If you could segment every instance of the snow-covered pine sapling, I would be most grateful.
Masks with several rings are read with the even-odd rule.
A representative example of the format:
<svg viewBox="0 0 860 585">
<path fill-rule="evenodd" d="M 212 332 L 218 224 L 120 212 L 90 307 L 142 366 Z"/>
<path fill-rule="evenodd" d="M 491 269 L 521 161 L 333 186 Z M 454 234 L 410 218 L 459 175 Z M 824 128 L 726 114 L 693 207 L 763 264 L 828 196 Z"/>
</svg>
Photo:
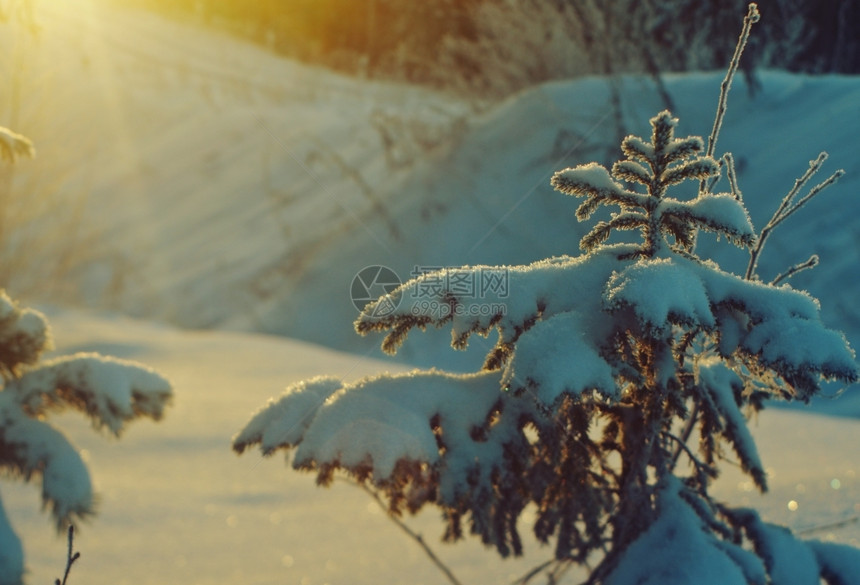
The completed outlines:
<svg viewBox="0 0 860 585">
<path fill-rule="evenodd" d="M 59 531 L 77 518 L 93 514 L 94 498 L 92 485 L 87 467 L 77 450 L 46 418 L 53 413 L 68 409 L 78 410 L 90 418 L 94 427 L 119 437 L 128 422 L 143 417 L 159 420 L 172 395 L 170 384 L 156 372 L 137 363 L 91 354 L 77 354 L 41 361 L 41 354 L 51 346 L 51 335 L 45 315 L 32 309 L 20 307 L 4 293 L 0 291 L 0 373 L 3 385 L 0 391 L 0 469 L 9 476 L 29 481 L 40 479 L 43 506 L 50 511 Z M 0 504 L 0 585 L 20 584 L 24 570 L 23 549 Z"/>
<path fill-rule="evenodd" d="M 554 542 L 554 559 L 541 566 L 552 582 L 572 564 L 590 568 L 589 584 L 614 585 L 645 584 L 808 585 L 852 583 L 860 572 L 860 551 L 846 546 L 797 539 L 786 529 L 763 522 L 753 510 L 732 508 L 715 500 L 708 491 L 727 448 L 763 492 L 767 477 L 746 423 L 745 410 L 759 410 L 766 398 L 807 401 L 825 380 L 857 381 L 858 369 L 845 337 L 821 323 L 818 302 L 802 290 L 759 282 L 755 264 L 770 230 L 837 178 L 838 173 L 797 200 L 797 194 L 824 160 L 815 161 L 757 238 L 745 209 L 730 155 L 722 157 L 731 193 L 712 193 L 721 165 L 712 157 L 732 76 L 758 10 L 752 3 L 723 88 L 707 152 L 700 137 L 675 138 L 676 120 L 666 111 L 653 118 L 650 142 L 631 135 L 621 142 L 626 159 L 608 169 L 593 163 L 555 173 L 552 184 L 563 193 L 584 198 L 575 215 L 584 222 L 602 205 L 619 207 L 608 221 L 600 222 L 580 241 L 584 255 L 557 257 L 525 266 L 469 267 L 422 275 L 367 306 L 355 323 L 358 333 L 387 332 L 382 348 L 393 353 L 413 328 L 451 326 L 453 347 L 463 348 L 473 333 L 498 336 L 481 372 L 463 376 L 434 370 L 369 378 L 350 384 L 328 376 L 300 382 L 259 410 L 232 443 L 237 453 L 257 444 L 267 456 L 281 449 L 293 451 L 293 467 L 315 472 L 324 486 L 341 470 L 385 497 L 394 515 L 436 505 L 444 513 L 447 541 L 461 538 L 465 526 L 503 556 L 523 551 L 518 525 L 526 506 L 534 505 L 532 530 L 539 542 Z M 751 251 L 750 267 L 742 277 L 696 255 L 696 233 L 710 230 Z M 456 286 L 487 273 L 504 273 L 506 287 L 475 297 Z M 639 230 L 641 244 L 608 243 L 615 230 Z M 685 198 L 669 197 L 669 189 L 698 180 Z M 814 261 L 791 268 L 779 281 Z"/>
<path fill-rule="evenodd" d="M 457 540 L 466 528 L 504 556 L 523 551 L 517 522 L 528 504 L 536 506 L 532 529 L 539 542 L 554 542 L 556 563 L 592 566 L 590 583 L 616 584 L 641 583 L 771 583 L 799 549 L 811 560 L 810 574 L 836 584 L 846 582 L 846 561 L 857 551 L 795 540 L 787 531 L 762 522 L 752 510 L 734 510 L 715 500 L 708 492 L 726 448 L 761 490 L 766 490 L 766 475 L 744 417 L 745 408 L 759 409 L 767 396 L 806 401 L 819 391 L 822 380 L 857 381 L 858 369 L 844 336 L 822 325 L 817 301 L 803 291 L 767 284 L 725 271 L 695 254 L 695 232 L 708 229 L 741 246 L 752 247 L 757 239 L 741 199 L 731 194 L 713 194 L 696 186 L 718 172 L 716 160 L 701 153 L 702 139 L 674 137 L 677 120 L 665 111 L 652 118 L 650 142 L 630 135 L 621 146 L 627 158 L 608 170 L 594 163 L 558 172 L 552 180 L 558 191 L 583 198 L 576 215 L 584 221 L 602 204 L 620 208 L 609 221 L 599 223 L 582 239 L 583 256 L 557 257 L 524 266 L 468 267 L 419 276 L 367 307 L 356 322 L 358 333 L 388 332 L 382 347 L 393 353 L 412 328 L 451 326 L 454 347 L 464 347 L 473 333 L 499 335 L 481 373 L 458 375 L 435 370 L 374 377 L 348 384 L 330 376 L 297 383 L 258 412 L 233 441 L 237 453 L 257 444 L 266 455 L 281 449 L 293 450 L 293 467 L 316 472 L 325 486 L 339 470 L 383 493 L 394 514 L 437 505 L 446 519 L 445 539 Z M 506 295 L 489 291 L 481 299 L 440 283 L 455 283 L 489 270 L 506 272 Z M 613 230 L 641 231 L 641 243 L 608 243 Z M 670 188 L 687 184 L 691 197 L 670 197 Z M 398 308 L 392 312 L 375 311 L 379 303 Z M 494 312 L 475 310 L 477 304 L 499 308 Z"/>
</svg>

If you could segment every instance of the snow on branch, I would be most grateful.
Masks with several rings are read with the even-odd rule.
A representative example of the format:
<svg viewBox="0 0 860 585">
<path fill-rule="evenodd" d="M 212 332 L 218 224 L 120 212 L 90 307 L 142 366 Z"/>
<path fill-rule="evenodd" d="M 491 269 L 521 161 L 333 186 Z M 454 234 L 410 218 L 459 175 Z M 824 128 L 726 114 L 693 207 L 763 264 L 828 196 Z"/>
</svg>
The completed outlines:
<svg viewBox="0 0 860 585">
<path fill-rule="evenodd" d="M 674 326 L 679 325 L 717 332 L 727 343 L 724 353 L 743 352 L 805 387 L 817 376 L 851 382 L 857 378 L 858 372 L 854 355 L 843 334 L 823 326 L 818 303 L 806 293 L 786 287 L 780 288 L 748 280 L 720 270 L 716 266 L 679 255 L 671 258 L 648 260 L 644 258 L 615 272 L 607 282 L 604 307 L 612 312 L 627 308 L 635 315 L 641 327 L 652 335 L 665 335 Z"/>
<path fill-rule="evenodd" d="M 707 406 L 713 405 L 715 410 L 713 418 L 721 433 L 730 443 L 739 459 L 743 470 L 750 475 L 761 491 L 766 490 L 766 480 L 764 467 L 760 459 L 756 445 L 747 425 L 746 419 L 740 409 L 740 398 L 743 387 L 743 380 L 720 360 L 713 358 L 701 360 L 696 371 L 697 385 L 708 393 L 710 400 L 704 401 Z"/>
<path fill-rule="evenodd" d="M 381 347 L 387 352 L 394 353 L 412 328 L 422 329 L 429 325 L 442 327 L 450 323 L 452 328 L 452 345 L 456 348 L 464 348 L 473 333 L 487 335 L 494 327 L 500 334 L 498 345 L 487 358 L 487 369 L 498 369 L 508 354 L 507 348 L 539 319 L 575 309 L 586 314 L 598 313 L 600 300 L 592 294 L 595 288 L 601 288 L 618 263 L 618 256 L 630 254 L 636 248 L 629 245 L 603 246 L 595 253 L 579 257 L 557 257 L 522 266 L 476 266 L 450 270 L 446 273 L 428 273 L 405 283 L 388 295 L 367 306 L 355 322 L 356 331 L 363 335 L 377 331 L 388 332 Z M 481 294 L 471 294 L 458 291 L 455 284 L 460 276 L 472 278 L 488 271 L 503 273 L 507 280 L 505 291 L 488 290 Z M 386 315 L 377 309 L 383 304 L 398 308 Z"/>
<path fill-rule="evenodd" d="M 538 322 L 520 337 L 512 356 L 505 368 L 501 382 L 505 388 L 519 395 L 528 390 L 544 407 L 555 407 L 564 396 L 579 398 L 593 391 L 610 400 L 617 400 L 619 396 L 612 367 L 601 354 L 602 349 L 594 344 L 595 329 L 604 325 L 577 312 L 566 312 Z M 547 362 L 555 364 L 554 367 L 546 367 Z"/>
<path fill-rule="evenodd" d="M 238 454 L 255 445 L 259 445 L 264 455 L 270 455 L 278 449 L 294 447 L 300 443 L 305 432 L 318 411 L 330 396 L 342 388 L 344 384 L 336 378 L 324 376 L 300 382 L 289 387 L 279 399 L 272 399 L 255 414 L 240 433 L 233 438 L 233 448 Z"/>
<path fill-rule="evenodd" d="M 817 541 L 813 540 L 805 542 L 813 552 L 820 568 L 821 578 L 829 585 L 845 585 L 849 584 L 860 575 L 860 550 L 854 547 L 838 543 Z"/>
<path fill-rule="evenodd" d="M 640 261 L 625 267 L 612 275 L 606 285 L 605 302 L 608 310 L 618 310 L 623 307 L 630 307 L 644 328 L 658 334 L 665 332 L 675 324 L 713 328 L 715 321 L 711 308 L 711 302 L 705 283 L 692 268 L 692 264 L 679 258 L 666 258 Z"/>
<path fill-rule="evenodd" d="M 519 441 L 519 413 L 530 410 L 529 405 L 502 391 L 499 372 L 490 372 L 468 375 L 459 375 L 435 371 L 415 372 L 399 375 L 383 375 L 344 385 L 333 378 L 320 378 L 290 387 L 280 399 L 269 402 L 233 439 L 233 449 L 239 453 L 257 444 L 266 455 L 280 449 L 295 449 L 293 467 L 319 471 L 321 482 L 328 482 L 334 469 L 343 469 L 361 479 L 371 477 L 377 485 L 393 487 L 407 478 L 421 484 L 444 467 L 446 480 L 442 483 L 442 497 L 452 502 L 458 498 L 467 476 L 489 483 L 491 471 L 503 465 L 504 443 Z M 490 424 L 486 414 L 500 407 L 502 414 Z M 488 440 L 487 433 L 493 434 L 496 440 Z"/>
<path fill-rule="evenodd" d="M 467 436 L 471 428 L 484 422 L 484 414 L 500 396 L 499 375 L 460 376 L 437 372 L 413 373 L 407 375 L 387 376 L 365 379 L 351 385 L 343 385 L 331 378 L 323 378 L 288 389 L 281 399 L 271 403 L 255 416 L 234 440 L 234 449 L 240 452 L 257 442 L 266 453 L 278 448 L 298 447 L 293 464 L 297 467 L 334 466 L 356 471 L 363 467 L 372 468 L 375 481 L 391 480 L 397 459 L 405 459 L 430 464 L 438 463 L 441 450 L 429 421 L 438 417 L 446 435 L 455 443 Z M 469 419 L 470 412 L 481 412 L 477 419 Z"/>
<path fill-rule="evenodd" d="M 820 570 L 814 551 L 804 541 L 797 538 L 787 528 L 762 521 L 755 511 L 748 509 L 732 510 L 753 546 L 757 555 L 762 558 L 770 579 L 767 583 L 805 583 L 816 584 L 820 583 Z"/>
<path fill-rule="evenodd" d="M 552 186 L 560 192 L 571 195 L 586 197 L 586 201 L 579 207 L 576 213 L 577 218 L 581 220 L 588 219 L 596 208 L 600 205 L 615 204 L 625 208 L 640 208 L 646 205 L 647 198 L 640 194 L 626 190 L 618 183 L 614 181 L 607 170 L 595 162 L 556 172 L 552 179 Z"/>
<path fill-rule="evenodd" d="M 698 229 L 717 233 L 725 236 L 732 242 L 739 246 L 752 246 L 755 242 L 755 233 L 747 211 L 741 202 L 731 194 L 720 194 L 702 193 L 695 199 L 683 202 L 668 198 L 664 199 L 660 205 L 660 212 L 664 221 L 671 220 L 677 221 L 691 225 Z"/>
<path fill-rule="evenodd" d="M 608 222 L 600 222 L 581 240 L 580 247 L 587 252 L 606 242 L 613 230 L 641 229 L 644 243 L 637 255 L 652 257 L 665 248 L 663 233 L 674 236 L 676 245 L 690 253 L 695 242 L 692 234 L 695 229 L 705 229 L 722 234 L 739 245 L 750 246 L 755 236 L 743 206 L 732 198 L 703 193 L 695 200 L 687 202 L 663 198 L 668 188 L 688 180 L 703 181 L 719 173 L 719 166 L 712 156 L 696 156 L 703 148 L 702 138 L 695 136 L 676 138 L 673 133 L 678 121 L 666 110 L 651 119 L 652 131 L 651 143 L 635 136 L 627 136 L 622 143 L 622 151 L 629 159 L 614 163 L 611 172 L 596 163 L 561 170 L 553 176 L 552 185 L 563 193 L 586 197 L 575 214 L 579 220 L 586 220 L 601 205 L 618 205 L 622 210 Z M 645 194 L 627 190 L 614 180 L 642 185 L 647 190 Z"/>
<path fill-rule="evenodd" d="M 667 477 L 655 496 L 659 517 L 625 551 L 619 562 L 604 580 L 592 580 L 607 585 L 626 585 L 634 583 L 645 585 L 684 584 L 695 583 L 705 585 L 763 585 L 767 582 L 764 569 L 760 561 L 753 554 L 730 542 L 716 538 L 707 527 L 702 519 L 683 496 L 684 487 L 675 477 Z"/>
<path fill-rule="evenodd" d="M 46 362 L 7 383 L 4 393 L 14 395 L 28 415 L 38 417 L 49 411 L 69 407 L 80 411 L 88 415 L 96 428 L 105 427 L 115 435 L 119 435 L 128 421 L 141 417 L 159 420 L 171 398 L 171 388 L 169 382 L 150 368 L 134 362 L 92 354 L 75 354 Z"/>
<path fill-rule="evenodd" d="M 6 391 L 0 393 L 0 468 L 14 476 L 19 476 L 28 481 L 37 476 L 41 478 L 43 504 L 51 511 L 59 530 L 75 516 L 86 516 L 92 512 L 93 502 L 92 487 L 88 470 L 78 452 L 65 436 L 44 421 L 31 418 L 23 412 L 14 394 Z"/>
<path fill-rule="evenodd" d="M 51 347 L 52 343 L 50 329 L 44 314 L 29 308 L 22 309 L 0 289 L 0 374 L 7 379 L 15 376 L 20 370 L 22 366 L 36 363 L 43 352 Z"/>
<path fill-rule="evenodd" d="M 759 358 L 762 363 L 781 373 L 799 392 L 799 398 L 805 400 L 818 390 L 817 374 L 827 379 L 853 383 L 859 377 L 854 353 L 848 346 L 843 333 L 823 327 L 819 321 L 787 317 L 789 318 L 768 320 L 754 326 L 742 343 L 743 349 Z"/>
<path fill-rule="evenodd" d="M 51 411 L 73 408 L 89 416 L 95 429 L 107 428 L 118 437 L 129 420 L 142 417 L 159 420 L 172 397 L 172 389 L 167 380 L 142 364 L 91 354 L 77 354 L 40 362 L 41 354 L 51 346 L 50 328 L 44 315 L 32 309 L 22 309 L 0 290 L 0 419 L 0 471 L 25 481 L 38 480 L 41 484 L 43 507 L 51 512 L 58 529 L 62 529 L 74 520 L 94 513 L 94 496 L 88 469 L 77 450 L 63 435 L 45 420 Z M 23 549 L 0 508 L 0 583 L 19 583 L 23 574 Z"/>
</svg>

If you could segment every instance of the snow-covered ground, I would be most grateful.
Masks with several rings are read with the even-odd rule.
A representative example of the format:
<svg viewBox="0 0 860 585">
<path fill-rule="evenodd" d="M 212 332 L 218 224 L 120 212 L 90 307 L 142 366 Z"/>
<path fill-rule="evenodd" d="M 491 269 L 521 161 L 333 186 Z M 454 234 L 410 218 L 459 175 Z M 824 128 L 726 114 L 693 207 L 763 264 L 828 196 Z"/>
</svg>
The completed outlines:
<svg viewBox="0 0 860 585">
<path fill-rule="evenodd" d="M 441 583 L 442 577 L 359 490 L 343 484 L 325 492 L 278 461 L 231 454 L 230 438 L 265 401 L 290 382 L 324 373 L 351 379 L 401 365 L 376 361 L 379 339 L 355 336 L 349 283 L 363 266 L 384 264 L 405 280 L 415 268 L 482 263 L 521 263 L 555 254 L 575 254 L 583 231 L 573 216 L 576 203 L 550 189 L 549 178 L 557 169 L 605 157 L 614 132 L 604 79 L 549 83 L 477 114 L 473 105 L 414 88 L 349 79 L 281 59 L 226 35 L 136 12 L 108 8 L 97 0 L 38 3 L 40 34 L 34 39 L 13 23 L 2 25 L 0 65 L 20 87 L 21 110 L 2 104 L 2 123 L 33 138 L 39 157 L 18 163 L 12 208 L 22 207 L 21 222 L 2 232 L 3 257 L 19 263 L 0 267 L 12 294 L 123 312 L 149 321 L 56 309 L 49 312 L 60 351 L 93 350 L 150 364 L 173 381 L 177 400 L 162 424 L 136 423 L 120 444 L 97 436 L 75 416 L 62 424 L 88 456 L 102 498 L 98 517 L 81 531 L 77 543 L 84 556 L 72 575 L 72 583 L 405 583 Z M 763 73 L 761 90 L 752 97 L 738 79 L 718 148 L 734 152 L 746 201 L 758 229 L 820 149 L 832 154 L 823 173 L 845 168 L 841 182 L 774 233 L 761 264 L 766 277 L 817 252 L 823 264 L 793 281 L 821 299 L 825 323 L 845 330 L 855 347 L 860 347 L 860 198 L 860 115 L 860 78 Z M 805 529 L 860 515 L 856 422 L 770 409 L 754 424 L 773 492 L 761 500 L 741 477 L 725 477 L 719 492 L 735 503 L 748 499 L 774 520 Z M 2 482 L 4 504 L 26 547 L 31 583 L 52 582 L 62 569 L 65 547 L 38 508 L 38 489 Z M 682 133 L 708 134 L 722 72 L 667 77 Z M 438 549 L 465 583 L 507 582 L 550 554 L 527 546 L 528 559 L 504 562 L 471 543 Z M 474 368 L 475 354 L 452 360 L 448 332 L 411 335 L 400 357 L 415 364 Z M 631 132 L 647 134 L 647 120 L 663 107 L 649 81 L 624 80 L 624 116 Z M 860 545 L 860 527 L 855 523 L 814 535 Z M 860 391 L 819 409 L 860 416 Z M 432 512 L 416 522 L 431 543 L 442 530 Z M 707 243 L 731 264 L 744 262 L 726 243 Z M 347 353 L 260 333 L 278 334 L 352 352 Z M 207 330 L 180 330 L 156 322 Z"/>
<path fill-rule="evenodd" d="M 135 422 L 119 442 L 95 434 L 81 416 L 66 415 L 57 423 L 85 453 L 100 496 L 99 515 L 82 527 L 75 542 L 83 557 L 73 568 L 71 583 L 148 585 L 153 584 L 292 583 L 308 585 L 435 584 L 446 581 L 420 550 L 386 519 L 366 493 L 342 482 L 329 489 L 315 487 L 313 477 L 286 469 L 282 458 L 261 459 L 254 451 L 238 458 L 230 450 L 230 437 L 246 423 L 250 414 L 289 383 L 323 373 L 351 379 L 392 368 L 389 364 L 281 338 L 232 332 L 184 331 L 114 315 L 48 310 L 59 353 L 93 350 L 149 364 L 171 380 L 175 388 L 175 403 L 161 423 Z M 752 426 L 770 476 L 771 494 L 758 497 L 751 483 L 729 467 L 716 492 L 731 503 L 752 505 L 763 511 L 766 518 L 804 530 L 860 516 L 860 465 L 856 453 L 860 430 L 855 421 L 767 409 Z M 25 544 L 30 583 L 47 583 L 60 574 L 65 556 L 65 538 L 56 535 L 49 518 L 39 510 L 39 488 L 5 481 L 0 486 L 9 517 Z M 552 554 L 526 541 L 526 558 L 504 561 L 472 540 L 453 546 L 438 543 L 443 526 L 432 510 L 411 521 L 465 584 L 509 582 Z M 842 527 L 827 528 L 808 536 L 860 545 L 860 523 L 853 521 Z"/>
</svg>

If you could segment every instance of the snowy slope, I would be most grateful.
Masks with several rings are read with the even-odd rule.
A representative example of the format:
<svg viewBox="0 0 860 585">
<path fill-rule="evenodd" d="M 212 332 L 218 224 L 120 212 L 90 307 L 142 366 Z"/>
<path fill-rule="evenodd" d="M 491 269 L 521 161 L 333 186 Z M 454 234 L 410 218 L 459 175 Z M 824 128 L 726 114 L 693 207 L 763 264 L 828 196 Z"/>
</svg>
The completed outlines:
<svg viewBox="0 0 860 585">
<path fill-rule="evenodd" d="M 359 339 L 351 329 L 356 312 L 347 292 L 356 273 L 368 264 L 389 266 L 404 280 L 417 267 L 488 263 L 519 263 L 576 250 L 583 228 L 573 219 L 574 203 L 549 188 L 548 176 L 562 167 L 616 155 L 607 82 L 592 78 L 537 87 L 479 115 L 463 103 L 413 88 L 348 79 L 285 60 L 221 34 L 145 14 L 112 9 L 90 0 L 73 10 L 65 2 L 40 5 L 41 37 L 16 36 L 26 52 L 22 94 L 26 97 L 18 129 L 36 139 L 40 158 L 20 165 L 19 178 L 57 176 L 67 201 L 30 227 L 43 236 L 60 233 L 28 264 L 32 268 L 6 284 L 15 292 L 43 288 L 60 248 L 64 262 L 52 297 L 191 327 L 224 327 L 288 335 L 359 353 L 372 351 L 377 341 Z M 822 149 L 832 153 L 824 173 L 843 167 L 848 173 L 838 185 L 775 233 L 760 266 L 767 277 L 818 252 L 823 265 L 794 281 L 822 299 L 826 322 L 845 328 L 853 344 L 860 347 L 858 204 L 860 165 L 858 161 L 860 78 L 761 74 L 762 88 L 752 98 L 738 79 L 717 151 L 732 150 L 739 164 L 740 181 L 755 224 L 760 227 L 806 165 Z M 722 73 L 667 77 L 682 132 L 708 135 Z M 472 370 L 481 356 L 450 356 L 445 333 L 410 338 L 399 359 Z M 625 122 L 630 132 L 647 133 L 647 120 L 663 106 L 648 80 L 626 79 L 622 88 Z M 713 247 L 738 267 L 745 259 L 724 243 Z"/>
<path fill-rule="evenodd" d="M 297 330 L 311 340 L 340 339 L 334 332 L 343 331 L 339 346 L 348 348 L 349 328 L 336 329 L 333 311 L 315 332 L 302 309 L 318 298 L 324 305 L 337 308 L 344 279 L 365 264 L 384 264 L 407 276 L 415 265 L 453 265 L 487 263 L 521 263 L 554 254 L 577 253 L 579 239 L 587 230 L 574 219 L 575 203 L 550 189 L 548 178 L 554 170 L 602 156 L 601 145 L 611 125 L 600 117 L 606 113 L 607 87 L 603 81 L 592 79 L 541 87 L 516 98 L 473 122 L 468 134 L 449 155 L 419 166 L 400 189 L 401 197 L 392 197 L 395 213 L 405 234 L 416 234 L 384 249 L 361 232 L 345 247 L 332 242 L 309 272 L 313 287 L 293 289 L 277 298 L 259 321 L 264 329 L 275 332 Z M 860 283 L 858 276 L 857 214 L 860 167 L 855 156 L 860 118 L 848 115 L 860 100 L 860 78 L 813 79 L 774 73 L 763 75 L 764 90 L 751 100 L 738 82 L 719 145 L 733 151 L 740 162 L 740 181 L 756 226 L 761 227 L 798 176 L 821 149 L 832 153 L 826 172 L 846 168 L 846 178 L 775 233 L 761 262 L 763 275 L 772 276 L 817 251 L 823 265 L 795 281 L 822 298 L 826 320 L 848 329 L 855 346 L 860 339 L 860 320 L 855 301 Z M 668 86 L 679 105 L 680 133 L 708 134 L 721 75 L 715 73 L 671 78 Z M 645 97 L 638 103 L 627 102 L 629 124 L 634 133 L 647 133 L 647 119 L 661 107 L 647 83 L 629 79 L 626 94 Z M 413 338 L 411 357 L 428 364 L 437 359 L 438 342 L 419 346 Z M 714 247 L 740 267 L 742 258 L 725 243 Z M 375 221 L 367 229 L 381 234 L 381 222 Z M 792 132 L 804 138 L 791 141 Z M 829 104 L 815 109 L 812 104 Z"/>
<path fill-rule="evenodd" d="M 355 379 L 385 369 L 380 362 L 280 338 L 225 332 L 189 332 L 112 315 L 50 310 L 48 314 L 61 353 L 90 349 L 145 362 L 171 379 L 177 400 L 160 424 L 136 423 L 119 443 L 96 435 L 79 416 L 64 417 L 58 424 L 83 449 L 101 497 L 98 516 L 81 528 L 75 545 L 84 555 L 72 570 L 71 583 L 152 585 L 156 584 L 291 583 L 310 585 L 430 584 L 446 582 L 413 542 L 408 541 L 360 490 L 339 483 L 327 490 L 315 487 L 312 477 L 287 470 L 281 457 L 262 460 L 253 452 L 238 459 L 229 449 L 230 437 L 244 425 L 251 413 L 290 382 L 324 373 Z M 860 513 L 860 470 L 854 447 L 860 439 L 860 427 L 852 421 L 768 409 L 752 427 L 772 483 L 769 496 L 757 496 L 750 482 L 729 466 L 715 493 L 733 503 L 757 506 L 770 519 L 799 529 L 826 528 L 807 536 L 860 545 L 860 524 L 853 522 L 841 527 L 825 527 L 834 522 L 855 519 Z M 6 509 L 25 546 L 30 583 L 49 583 L 60 573 L 65 553 L 65 539 L 55 535 L 49 518 L 39 512 L 38 489 L 5 480 L 0 484 Z M 551 554 L 526 540 L 526 558 L 504 562 L 474 542 L 451 546 L 438 543 L 443 527 L 433 512 L 410 520 L 465 584 L 508 582 Z"/>
<path fill-rule="evenodd" d="M 11 23 L 3 40 L 5 71 L 21 68 L 21 112 L 2 121 L 34 139 L 39 156 L 16 167 L 20 196 L 32 198 L 40 177 L 55 177 L 61 184 L 57 204 L 37 223 L 22 227 L 40 231 L 49 249 L 21 251 L 33 255 L 33 273 L 6 284 L 14 289 L 43 287 L 58 247 L 68 257 L 67 286 L 60 291 L 69 299 L 197 326 L 211 326 L 273 294 L 278 281 L 299 279 L 322 242 L 353 231 L 365 215 L 385 213 L 377 194 L 378 183 L 394 181 L 406 171 L 389 171 L 377 120 L 421 117 L 427 140 L 441 140 L 465 106 L 413 88 L 362 83 L 287 61 L 227 36 L 142 13 L 112 9 L 95 0 L 74 3 L 39 3 L 40 36 L 34 39 Z M 391 154 L 400 164 L 413 155 L 396 146 Z M 64 240 L 50 239 L 51 229 L 62 229 Z"/>
</svg>

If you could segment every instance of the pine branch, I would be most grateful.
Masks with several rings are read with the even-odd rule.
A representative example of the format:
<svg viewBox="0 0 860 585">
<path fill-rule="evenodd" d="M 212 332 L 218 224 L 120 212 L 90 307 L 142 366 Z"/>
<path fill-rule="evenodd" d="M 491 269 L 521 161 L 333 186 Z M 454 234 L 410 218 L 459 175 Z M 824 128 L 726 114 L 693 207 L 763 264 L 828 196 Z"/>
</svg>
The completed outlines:
<svg viewBox="0 0 860 585">
<path fill-rule="evenodd" d="M 593 229 L 580 240 L 580 247 L 584 252 L 589 252 L 606 241 L 611 233 L 611 226 L 606 222 L 602 221 L 595 225 Z"/>
<path fill-rule="evenodd" d="M 640 137 L 629 135 L 622 140 L 621 147 L 622 151 L 630 160 L 638 160 L 641 162 L 651 164 L 654 159 L 654 151 L 652 145 L 646 142 Z"/>
<path fill-rule="evenodd" d="M 558 585 L 566 573 L 571 569 L 573 565 L 571 559 L 558 560 L 558 563 L 549 571 L 547 585 Z"/>
<path fill-rule="evenodd" d="M 636 229 L 645 229 L 648 225 L 648 218 L 640 213 L 631 212 L 633 213 L 623 213 L 616 215 L 608 222 L 599 221 L 592 230 L 587 235 L 583 237 L 580 243 L 580 248 L 587 252 L 606 242 L 613 229 L 625 231 Z"/>
<path fill-rule="evenodd" d="M 660 176 L 660 181 L 665 185 L 674 185 L 682 182 L 688 179 L 697 179 L 704 180 L 716 174 L 719 170 L 716 161 L 709 157 L 702 157 L 668 169 Z"/>
<path fill-rule="evenodd" d="M 617 161 L 613 166 L 612 171 L 613 176 L 619 179 L 632 183 L 638 183 L 647 186 L 653 179 L 652 174 L 640 164 L 632 160 Z"/>
<path fill-rule="evenodd" d="M 677 139 L 670 143 L 664 155 L 666 164 L 670 164 L 677 161 L 689 158 L 704 150 L 704 146 L 702 140 L 699 136 L 690 136 L 683 139 Z"/>
</svg>

